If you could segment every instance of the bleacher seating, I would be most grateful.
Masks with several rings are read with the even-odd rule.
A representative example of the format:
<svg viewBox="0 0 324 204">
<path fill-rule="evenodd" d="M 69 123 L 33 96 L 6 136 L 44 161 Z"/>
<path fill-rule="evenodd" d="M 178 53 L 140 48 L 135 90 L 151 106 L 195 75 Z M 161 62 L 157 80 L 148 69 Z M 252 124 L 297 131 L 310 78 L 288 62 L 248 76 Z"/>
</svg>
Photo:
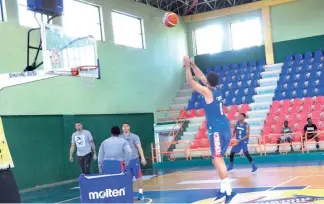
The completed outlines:
<svg viewBox="0 0 324 204">
<path fill-rule="evenodd" d="M 307 52 L 304 54 L 299 53 L 286 57 L 281 70 L 278 68 L 276 73 L 279 78 L 276 78 L 273 85 L 264 85 L 265 91 L 268 86 L 272 86 L 274 91 L 272 104 L 271 98 L 259 100 L 258 102 L 254 102 L 256 94 L 261 94 L 257 97 L 262 97 L 263 92 L 257 90 L 262 79 L 262 74 L 265 70 L 265 60 L 257 62 L 256 61 L 244 62 L 237 64 L 209 67 L 206 68 L 205 74 L 214 71 L 218 73 L 220 77 L 220 82 L 219 87 L 223 94 L 223 111 L 230 120 L 232 131 L 240 113 L 247 113 L 249 119 L 249 111 L 255 106 L 252 121 L 258 121 L 257 114 L 267 111 L 267 115 L 264 115 L 264 122 L 258 127 L 262 129 L 258 138 L 257 142 L 250 144 L 261 151 L 261 145 L 264 151 L 269 146 L 277 146 L 277 140 L 283 127 L 283 123 L 287 120 L 294 133 L 293 145 L 301 145 L 303 130 L 304 126 L 307 122 L 307 118 L 311 117 L 319 130 L 324 130 L 324 99 L 324 59 L 322 51 L 319 50 L 313 53 Z M 187 106 L 186 113 L 186 119 L 204 118 L 203 101 L 202 97 L 198 92 L 193 92 Z M 208 148 L 209 144 L 207 133 L 206 121 L 202 119 L 193 139 L 190 142 L 190 148 L 194 151 L 201 149 Z M 267 99 L 270 105 L 265 109 L 262 105 Z M 270 68 L 267 72 L 273 72 Z"/>
</svg>

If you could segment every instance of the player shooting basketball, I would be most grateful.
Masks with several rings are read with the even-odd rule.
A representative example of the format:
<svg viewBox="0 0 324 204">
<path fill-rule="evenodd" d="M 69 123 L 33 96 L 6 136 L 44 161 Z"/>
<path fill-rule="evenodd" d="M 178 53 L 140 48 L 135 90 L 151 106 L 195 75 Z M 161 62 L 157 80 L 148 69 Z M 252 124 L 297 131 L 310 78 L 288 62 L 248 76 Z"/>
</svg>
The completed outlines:
<svg viewBox="0 0 324 204">
<path fill-rule="evenodd" d="M 188 84 L 196 91 L 200 93 L 204 98 L 203 103 L 204 103 L 203 107 L 204 109 L 207 122 L 208 132 L 208 136 L 210 143 L 210 149 L 213 163 L 221 179 L 221 188 L 216 197 L 215 202 L 219 202 L 225 198 L 225 203 L 229 203 L 233 198 L 237 194 L 232 191 L 230 182 L 228 178 L 226 166 L 224 162 L 223 156 L 224 156 L 230 143 L 231 137 L 231 131 L 230 124 L 227 118 L 224 114 L 222 108 L 222 96 L 221 92 L 217 90 L 217 86 L 219 82 L 219 76 L 216 72 L 212 72 L 208 73 L 207 77 L 203 74 L 199 68 L 188 57 L 184 57 L 184 67 L 186 70 L 186 80 Z M 194 81 L 192 76 L 191 67 L 194 72 L 196 76 L 200 79 L 205 86 L 200 85 L 198 82 Z"/>
</svg>

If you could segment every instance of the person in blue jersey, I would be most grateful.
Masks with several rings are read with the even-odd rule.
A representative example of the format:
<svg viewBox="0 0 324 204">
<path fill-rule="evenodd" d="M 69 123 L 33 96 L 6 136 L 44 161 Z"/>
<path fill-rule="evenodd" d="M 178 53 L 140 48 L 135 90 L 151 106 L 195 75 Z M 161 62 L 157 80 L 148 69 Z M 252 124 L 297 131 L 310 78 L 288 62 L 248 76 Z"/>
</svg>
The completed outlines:
<svg viewBox="0 0 324 204">
<path fill-rule="evenodd" d="M 241 113 L 239 117 L 240 117 L 238 122 L 236 124 L 234 131 L 234 135 L 236 135 L 236 138 L 237 144 L 232 147 L 230 155 L 230 163 L 227 169 L 227 171 L 231 171 L 233 168 L 234 157 L 236 153 L 238 153 L 242 150 L 244 154 L 252 165 L 252 171 L 254 174 L 257 170 L 258 169 L 250 154 L 249 155 L 248 146 L 250 132 L 250 128 L 247 122 L 245 122 L 246 115 L 243 113 Z"/>
<path fill-rule="evenodd" d="M 222 94 L 217 88 L 219 81 L 219 75 L 215 72 L 208 72 L 207 78 L 189 57 L 184 57 L 184 67 L 186 70 L 186 80 L 189 86 L 199 93 L 203 96 L 203 106 L 207 123 L 208 132 L 208 136 L 210 143 L 210 152 L 211 150 L 212 161 L 221 180 L 221 188 L 219 192 L 217 192 L 216 197 L 214 202 L 223 202 L 225 199 L 225 203 L 229 203 L 234 197 L 236 193 L 232 191 L 231 184 L 229 180 L 225 163 L 223 157 L 225 154 L 230 143 L 231 137 L 232 137 L 231 132 L 230 124 L 226 116 L 224 115 L 222 107 Z M 193 79 L 192 73 L 191 69 L 195 74 L 195 76 L 199 78 L 203 84 L 203 85 L 200 84 Z"/>
</svg>

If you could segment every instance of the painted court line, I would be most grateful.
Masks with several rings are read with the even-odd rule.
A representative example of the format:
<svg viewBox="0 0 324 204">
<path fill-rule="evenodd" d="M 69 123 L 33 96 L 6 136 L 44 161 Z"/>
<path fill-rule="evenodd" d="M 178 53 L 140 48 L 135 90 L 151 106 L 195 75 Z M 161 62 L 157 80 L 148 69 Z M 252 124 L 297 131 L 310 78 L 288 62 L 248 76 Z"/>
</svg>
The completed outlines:
<svg viewBox="0 0 324 204">
<path fill-rule="evenodd" d="M 217 180 L 195 180 L 183 181 L 176 184 L 180 185 L 195 184 L 210 184 L 221 183 L 221 180 L 219 179 L 215 179 Z M 237 179 L 229 179 L 230 182 L 232 182 L 236 180 Z"/>
<path fill-rule="evenodd" d="M 279 184 L 269 189 L 265 190 L 266 191 L 270 191 L 281 186 L 294 180 L 300 177 L 298 176 L 297 176 L 293 177 L 293 178 Z"/>
<path fill-rule="evenodd" d="M 76 197 L 74 198 L 73 198 L 65 200 L 58 202 L 56 203 L 63 203 L 74 200 L 79 199 L 81 197 Z"/>
</svg>

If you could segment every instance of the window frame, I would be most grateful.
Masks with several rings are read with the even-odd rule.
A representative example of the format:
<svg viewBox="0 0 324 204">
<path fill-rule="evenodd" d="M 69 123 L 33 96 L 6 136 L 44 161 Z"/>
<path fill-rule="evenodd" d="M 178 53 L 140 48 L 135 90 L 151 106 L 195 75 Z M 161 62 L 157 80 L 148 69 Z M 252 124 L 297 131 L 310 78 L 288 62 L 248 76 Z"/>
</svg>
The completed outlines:
<svg viewBox="0 0 324 204">
<path fill-rule="evenodd" d="M 24 27 L 31 28 L 36 28 L 38 27 L 33 27 L 26 25 L 22 24 L 20 19 L 20 15 L 19 8 L 24 7 L 26 8 L 26 11 L 33 12 L 28 10 L 27 0 L 26 1 L 26 5 L 21 4 L 16 0 L 17 10 L 18 15 L 18 19 L 19 25 Z M 43 23 L 45 23 L 44 19 L 45 21 L 46 19 L 46 23 L 52 24 L 53 22 L 52 16 L 47 15 L 39 13 L 35 13 L 34 16 L 38 14 L 40 14 L 40 16 L 43 21 Z M 39 23 L 35 17 L 34 20 L 35 20 L 38 25 L 40 22 Z M 51 20 L 49 23 L 48 21 L 51 19 Z M 44 18 L 45 16 L 45 19 Z"/>
<path fill-rule="evenodd" d="M 6 0 L 0 0 L 0 22 L 5 22 L 6 20 L 6 13 L 5 6 L 5 2 L 4 1 Z"/>
<path fill-rule="evenodd" d="M 116 45 L 123 46 L 136 49 L 141 49 L 146 50 L 145 32 L 144 25 L 144 19 L 140 17 L 127 13 L 118 10 L 114 10 L 114 8 L 111 12 L 111 19 L 112 27 L 114 38 L 114 44 Z M 115 33 L 113 25 L 114 24 L 112 16 L 113 12 L 114 13 L 122 15 L 133 18 L 139 20 L 140 24 L 140 26 L 141 34 L 140 32 L 141 38 L 141 44 L 142 44 L 141 48 L 135 47 L 128 45 L 120 44 L 115 42 Z"/>
<path fill-rule="evenodd" d="M 96 7 L 98 9 L 99 21 L 99 22 L 95 24 L 98 25 L 99 25 L 100 31 L 100 39 L 96 39 L 96 40 L 101 41 L 105 41 L 104 25 L 103 18 L 102 6 L 100 6 L 100 5 L 85 1 L 81 0 L 65 0 L 68 1 L 74 1 L 80 3 L 82 3 L 86 5 Z M 62 17 L 62 26 L 65 27 L 64 22 L 64 14 Z"/>
<path fill-rule="evenodd" d="M 196 31 L 198 30 L 207 29 L 209 27 L 218 27 L 221 31 L 222 29 L 222 39 L 223 37 L 222 42 L 224 39 L 224 30 L 223 30 L 221 25 L 217 24 L 213 24 L 215 25 L 208 25 L 201 27 L 196 28 L 193 30 L 192 31 L 192 35 L 194 46 L 193 45 L 194 49 L 195 50 L 193 50 L 195 54 L 195 56 L 200 55 L 211 54 L 215 54 L 223 52 L 222 45 L 223 47 L 223 43 L 221 43 L 220 51 L 219 52 L 211 53 L 206 53 L 198 54 L 197 38 Z"/>
<path fill-rule="evenodd" d="M 261 46 L 263 42 L 263 34 L 264 36 L 262 29 L 262 18 L 260 17 L 253 17 L 243 20 L 239 20 L 230 22 L 229 24 L 230 38 L 231 50 L 236 50 L 245 49 L 256 46 Z M 232 30 L 232 24 L 248 21 L 254 20 L 257 19 L 258 19 L 260 23 L 261 31 L 261 41 L 259 45 L 255 45 L 247 47 L 245 47 L 238 49 L 234 49 L 233 33 Z"/>
</svg>

